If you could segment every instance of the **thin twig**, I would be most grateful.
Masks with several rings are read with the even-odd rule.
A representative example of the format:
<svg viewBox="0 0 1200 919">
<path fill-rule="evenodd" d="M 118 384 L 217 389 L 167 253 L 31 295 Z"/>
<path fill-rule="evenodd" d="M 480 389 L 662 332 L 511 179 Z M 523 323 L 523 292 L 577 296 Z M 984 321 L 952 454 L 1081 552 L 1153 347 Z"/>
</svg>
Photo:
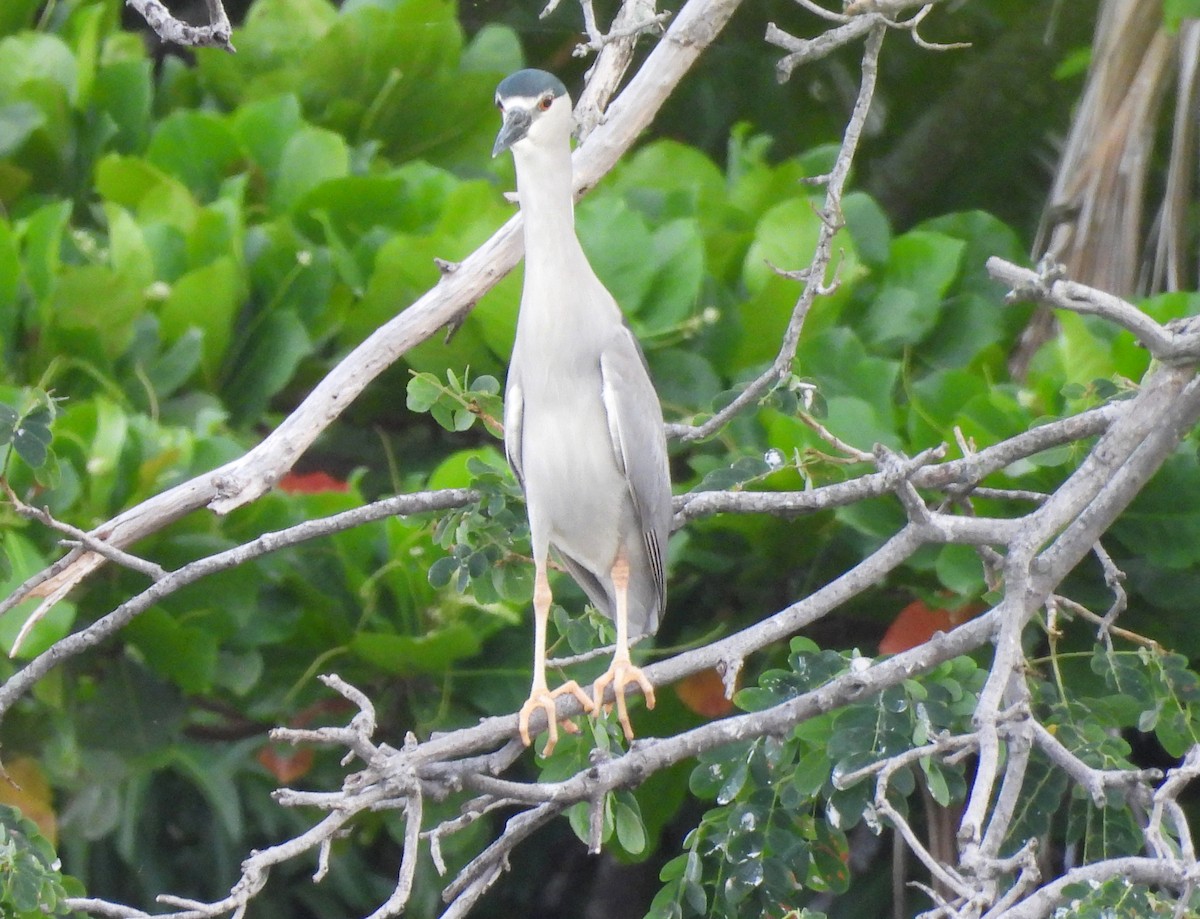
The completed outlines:
<svg viewBox="0 0 1200 919">
<path fill-rule="evenodd" d="M 859 92 L 828 180 L 821 224 L 813 256 L 809 264 L 803 289 L 794 307 L 779 350 L 770 368 L 753 381 L 726 406 L 702 424 L 669 426 L 669 434 L 686 442 L 705 439 L 719 430 L 731 419 L 760 400 L 791 373 L 805 319 L 822 287 L 832 256 L 833 239 L 842 226 L 841 211 L 842 195 L 874 95 L 878 61 L 885 29 L 867 24 L 869 33 L 865 43 Z"/>
<path fill-rule="evenodd" d="M 18 497 L 7 480 L 0 479 L 0 483 L 7 497 L 19 515 L 28 519 L 36 521 L 47 527 L 63 534 L 88 549 L 101 555 L 117 564 L 143 574 L 155 581 L 160 580 L 167 575 L 166 570 L 154 562 L 135 556 L 107 543 L 102 539 L 79 529 L 52 516 L 48 509 L 27 504 Z"/>
</svg>

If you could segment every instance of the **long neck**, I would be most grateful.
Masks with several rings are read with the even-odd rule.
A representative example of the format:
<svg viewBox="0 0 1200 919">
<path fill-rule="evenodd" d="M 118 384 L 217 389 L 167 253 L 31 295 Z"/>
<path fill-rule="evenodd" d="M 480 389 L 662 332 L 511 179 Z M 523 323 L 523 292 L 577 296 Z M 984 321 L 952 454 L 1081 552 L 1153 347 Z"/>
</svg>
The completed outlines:
<svg viewBox="0 0 1200 919">
<path fill-rule="evenodd" d="M 548 149 L 538 147 L 514 149 L 519 202 L 524 218 L 526 286 L 549 281 L 540 274 L 546 270 L 579 272 L 586 261 L 574 230 L 571 158 L 569 144 L 565 142 Z"/>
</svg>

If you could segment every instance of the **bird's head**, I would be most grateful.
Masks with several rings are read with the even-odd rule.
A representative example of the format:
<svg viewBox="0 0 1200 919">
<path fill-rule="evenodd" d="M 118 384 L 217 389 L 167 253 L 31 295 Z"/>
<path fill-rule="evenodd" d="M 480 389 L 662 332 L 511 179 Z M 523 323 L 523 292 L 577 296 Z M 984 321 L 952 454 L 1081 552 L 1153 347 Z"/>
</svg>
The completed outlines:
<svg viewBox="0 0 1200 919">
<path fill-rule="evenodd" d="M 518 144 L 548 144 L 560 137 L 568 138 L 573 127 L 571 100 L 563 83 L 556 77 L 545 71 L 534 69 L 525 69 L 508 76 L 497 86 L 496 103 L 503 117 L 503 124 L 494 144 L 493 157 Z"/>
</svg>

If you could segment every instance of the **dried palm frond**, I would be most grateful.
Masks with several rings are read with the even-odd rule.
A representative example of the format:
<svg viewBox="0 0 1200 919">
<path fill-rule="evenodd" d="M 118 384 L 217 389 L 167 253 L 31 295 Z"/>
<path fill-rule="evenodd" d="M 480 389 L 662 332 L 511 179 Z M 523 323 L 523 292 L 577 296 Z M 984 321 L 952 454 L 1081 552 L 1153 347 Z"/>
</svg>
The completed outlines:
<svg viewBox="0 0 1200 919">
<path fill-rule="evenodd" d="M 1153 263 L 1147 286 L 1148 292 L 1171 291 L 1197 286 L 1195 261 L 1190 257 L 1189 249 L 1196 241 L 1189 238 L 1187 218 L 1193 203 L 1194 178 L 1197 168 L 1197 136 L 1200 129 L 1200 112 L 1196 109 L 1200 101 L 1200 22 L 1190 21 L 1181 26 L 1178 37 L 1176 56 L 1179 74 L 1169 160 L 1163 197 L 1155 223 L 1155 243 Z"/>
<path fill-rule="evenodd" d="M 1143 222 L 1147 181 L 1160 109 L 1178 45 L 1178 35 L 1169 34 L 1162 26 L 1161 6 L 1132 0 L 1104 0 L 1099 16 L 1085 91 L 1060 160 L 1050 198 L 1035 245 L 1035 254 L 1047 254 L 1065 266 L 1073 279 L 1122 295 L 1134 294 L 1142 274 L 1142 255 L 1146 250 Z"/>
<path fill-rule="evenodd" d="M 1200 98 L 1200 23 L 1188 21 L 1173 33 L 1164 26 L 1161 5 L 1140 0 L 1103 0 L 1099 12 L 1085 89 L 1058 164 L 1050 197 L 1035 241 L 1033 255 L 1064 265 L 1070 278 L 1127 297 L 1197 286 L 1196 236 L 1187 223 L 1193 208 L 1194 175 L 1197 169 L 1198 102 Z M 1014 374 L 1020 377 L 1036 349 L 1054 333 L 1050 316 L 1039 314 L 1031 323 L 1010 363 Z M 1154 149 L 1173 82 L 1175 108 L 1163 179 L 1155 185 L 1151 171 L 1158 167 Z"/>
</svg>

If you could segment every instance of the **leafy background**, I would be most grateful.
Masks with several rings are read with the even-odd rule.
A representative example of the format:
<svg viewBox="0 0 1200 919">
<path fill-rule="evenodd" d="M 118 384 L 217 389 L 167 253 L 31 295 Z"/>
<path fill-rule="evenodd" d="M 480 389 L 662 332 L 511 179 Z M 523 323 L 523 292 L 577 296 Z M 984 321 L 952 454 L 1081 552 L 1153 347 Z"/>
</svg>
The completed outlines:
<svg viewBox="0 0 1200 919">
<path fill-rule="evenodd" d="M 434 260 L 464 257 L 510 215 L 511 161 L 489 159 L 495 82 L 524 64 L 553 68 L 578 87 L 577 11 L 568 4 L 544 21 L 526 6 L 422 0 L 260 0 L 235 13 L 237 55 L 160 49 L 117 0 L 6 0 L 0 10 L 0 447 L 13 491 L 84 529 L 157 492 L 236 457 L 272 427 L 346 351 L 437 281 Z M 332 754 L 272 746 L 266 729 L 336 722 L 347 715 L 314 676 L 333 669 L 376 699 L 385 737 L 455 727 L 520 706 L 528 686 L 530 577 L 520 502 L 488 417 L 495 418 L 520 292 L 516 273 L 489 293 L 448 342 L 437 337 L 404 356 L 333 426 L 275 492 L 224 519 L 195 513 L 136 548 L 166 567 L 392 492 L 472 484 L 486 501 L 440 519 L 389 519 L 213 576 L 144 613 L 113 642 L 47 677 L 0 728 L 6 769 L 19 783 L 0 790 L 41 828 L 4 816 L 0 831 L 38 892 L 0 890 L 21 916 L 58 903 L 64 883 L 43 872 L 49 839 L 90 894 L 148 906 L 159 891 L 202 898 L 221 894 L 248 849 L 299 831 L 306 817 L 270 803 L 275 786 L 337 788 L 343 772 Z M 925 37 L 974 47 L 938 55 L 892 39 L 839 245 L 841 286 L 808 319 L 793 382 L 708 443 L 671 449 L 675 488 L 795 489 L 863 471 L 834 462 L 799 412 L 806 407 L 845 441 L 915 452 L 962 434 L 982 447 L 1048 419 L 1121 395 L 1149 364 L 1130 336 L 1072 316 L 1017 382 L 1005 363 L 1029 311 L 1004 305 L 982 268 L 985 257 L 1024 258 L 1044 200 L 1055 137 L 1064 132 L 1086 63 L 1092 5 L 995 1 L 932 17 Z M 858 78 L 855 55 L 836 56 L 778 87 L 761 32 L 769 19 L 801 34 L 821 25 L 783 0 L 748 5 L 663 112 L 652 133 L 577 208 L 583 245 L 643 342 L 669 419 L 703 417 L 772 358 L 798 289 L 767 267 L 806 265 L 817 230 L 816 191 L 800 182 L 828 166 Z M 479 914 L 549 916 L 744 915 L 783 905 L 848 916 L 881 911 L 891 898 L 862 785 L 838 790 L 830 776 L 963 719 L 980 681 L 976 662 L 963 659 L 890 696 L 807 725 L 793 737 L 731 750 L 663 774 L 607 803 L 609 846 L 598 860 L 568 841 L 579 816 L 536 838 Z M 1038 696 L 1068 744 L 1104 762 L 1168 763 L 1196 738 L 1193 610 L 1200 473 L 1192 446 L 1179 452 L 1113 531 L 1108 548 L 1130 578 L 1127 624 L 1177 653 L 1124 645 L 1099 657 L 1081 628 L 1046 649 Z M 690 644 L 760 619 L 856 563 L 902 523 L 901 508 L 884 499 L 794 521 L 725 515 L 692 523 L 671 542 L 671 603 L 658 651 Z M 834 619 L 758 661 L 736 703 L 750 710 L 844 669 L 854 656 L 912 641 L 914 617 L 941 626 L 974 610 L 988 590 L 974 553 L 948 546 L 923 552 Z M 320 887 L 276 877 L 255 908 L 261 915 L 334 916 L 367 912 L 392 889 L 401 825 L 381 814 L 335 849 L 335 869 Z M 0 676 L 142 587 L 139 575 L 108 569 L 46 619 Z M 672 732 L 728 712 L 717 680 L 701 675 L 668 692 L 636 721 L 646 734 Z M 3 595 L 58 556 L 53 536 L 0 505 Z M 1036 828 L 1066 846 L 1105 820 L 1112 852 L 1130 844 L 1121 811 L 1070 798 L 1069 820 Z M 1078 459 L 1065 449 L 1013 467 L 997 484 L 1052 490 Z M 931 765 L 898 786 L 947 808 L 962 798 L 963 772 Z M 562 776 L 610 739 L 604 725 L 524 769 Z M 494 830 L 486 819 L 444 843 L 450 869 L 474 855 Z M 560 651 L 596 644 L 596 623 L 557 613 Z M 1143 305 L 1158 320 L 1195 312 L 1194 294 L 1166 294 Z M 423 864 L 413 915 L 437 914 L 439 878 Z M 1098 570 L 1081 569 L 1072 588 L 1080 601 L 1107 605 Z M 0 646 L 11 648 L 22 609 L 0 618 Z M 582 610 L 583 596 L 563 579 L 557 593 L 565 610 Z M 1052 814 L 1068 792 L 1050 782 L 1036 799 Z"/>
</svg>

